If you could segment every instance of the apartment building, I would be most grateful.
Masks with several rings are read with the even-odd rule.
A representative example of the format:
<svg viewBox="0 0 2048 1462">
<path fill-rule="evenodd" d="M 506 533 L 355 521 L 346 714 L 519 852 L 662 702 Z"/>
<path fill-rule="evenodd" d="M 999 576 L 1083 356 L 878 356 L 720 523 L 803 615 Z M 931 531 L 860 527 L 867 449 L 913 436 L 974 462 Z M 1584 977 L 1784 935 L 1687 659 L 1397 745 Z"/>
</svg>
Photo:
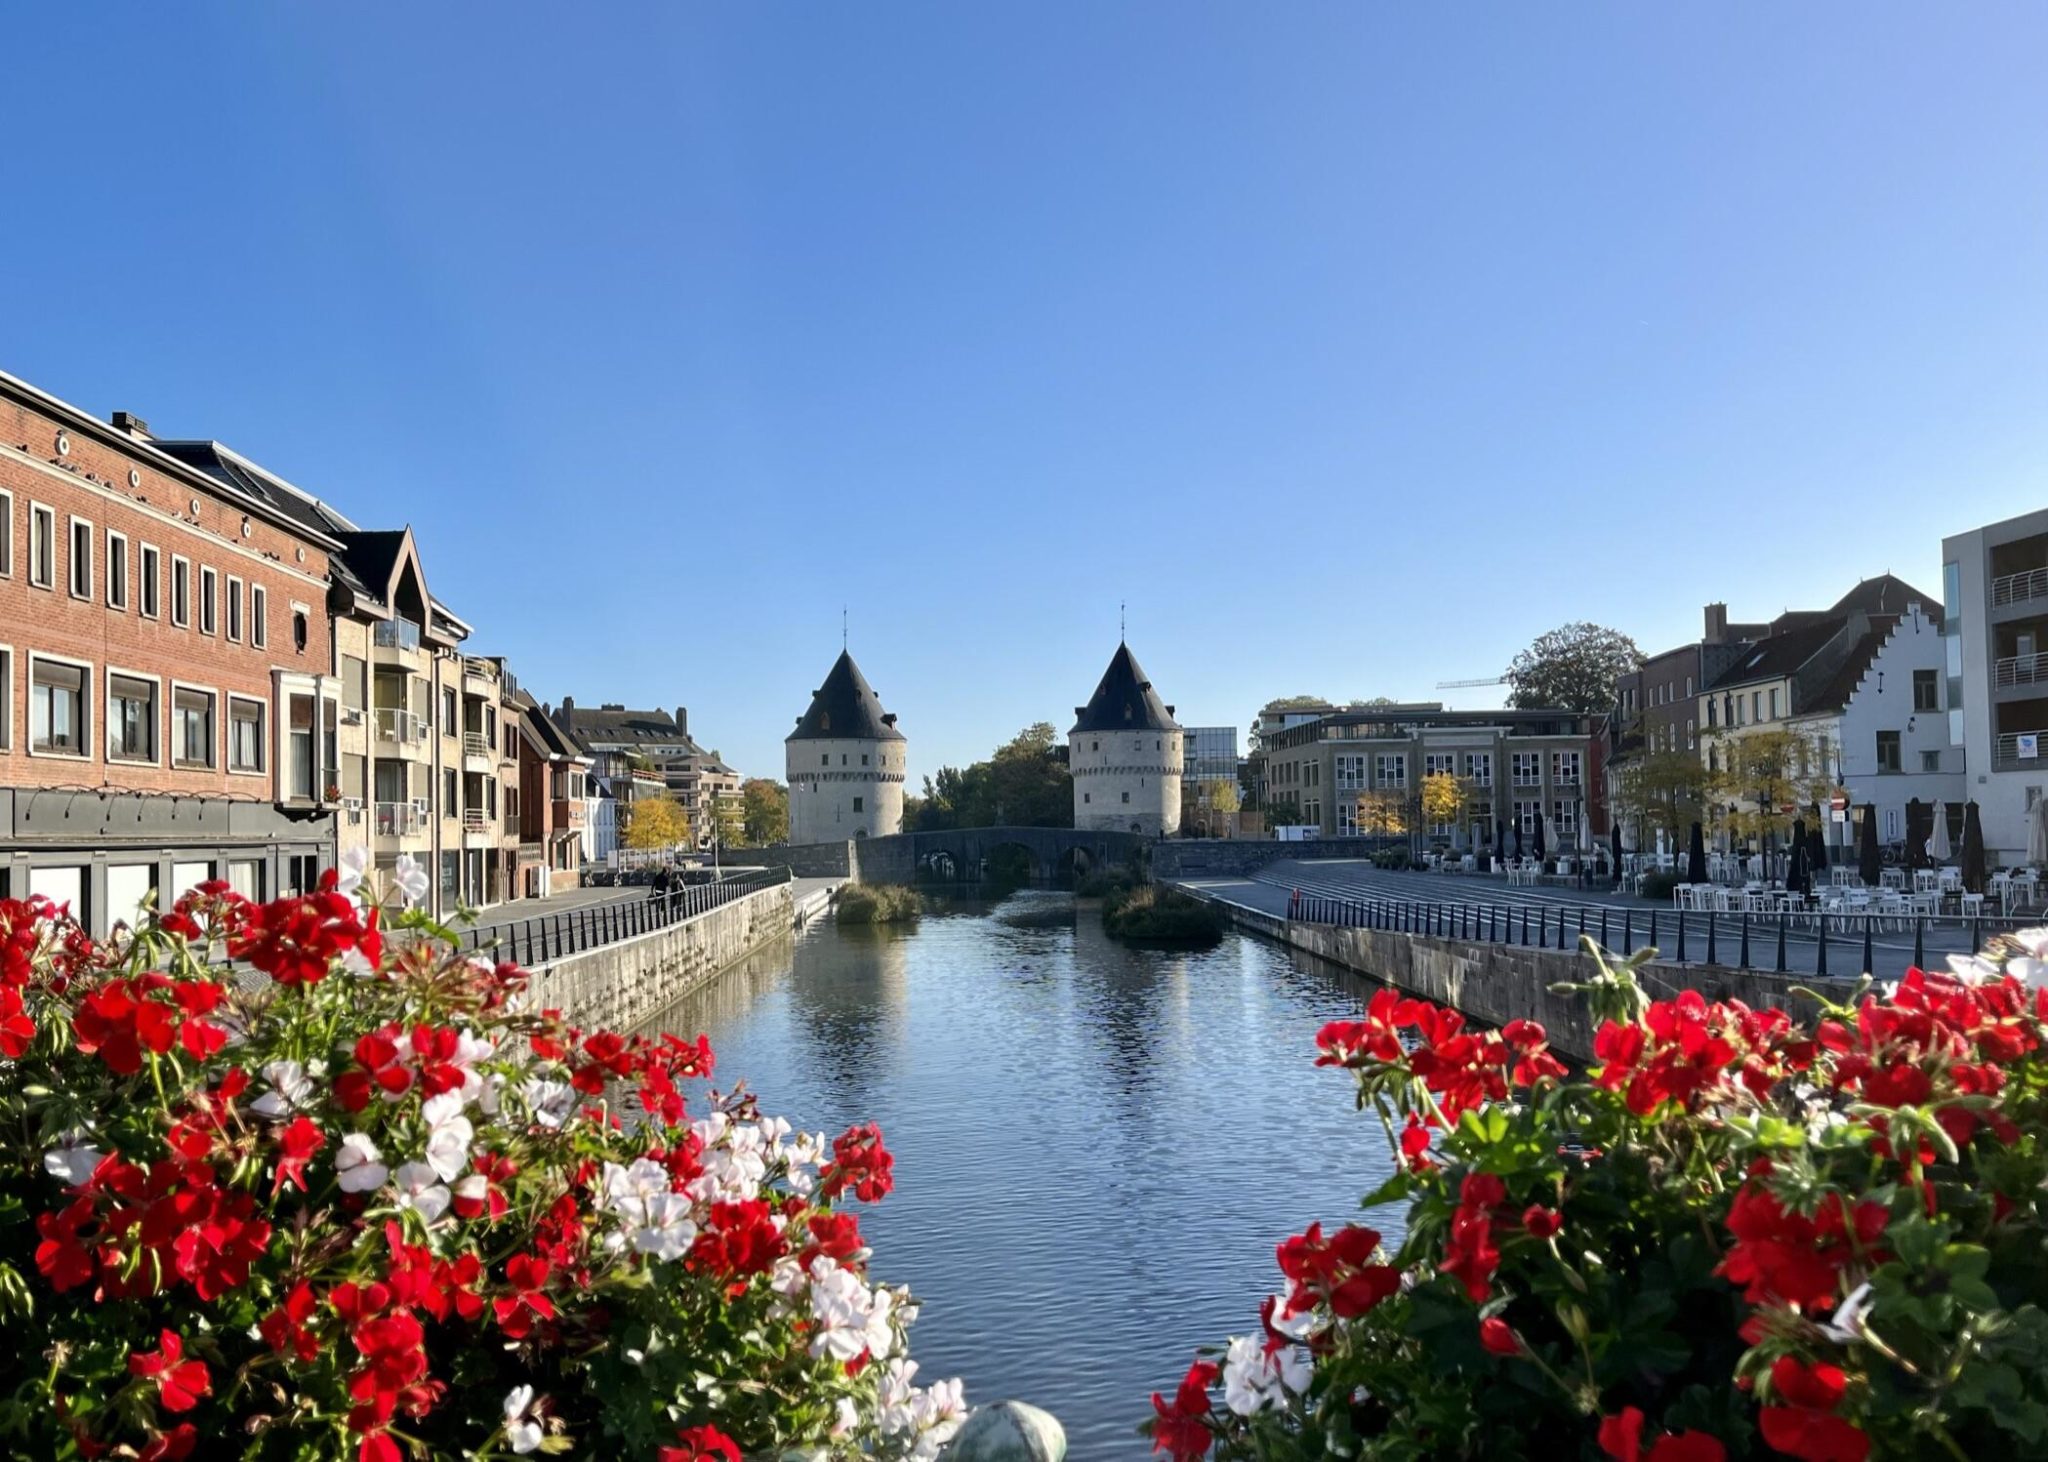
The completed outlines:
<svg viewBox="0 0 2048 1462">
<path fill-rule="evenodd" d="M 519 782 L 516 799 L 520 834 L 519 897 L 540 897 L 578 887 L 590 820 L 589 775 L 592 761 L 531 697 L 520 691 L 513 699 L 518 742 Z"/>
<path fill-rule="evenodd" d="M 663 710 L 633 710 L 614 702 L 594 708 L 580 707 L 566 696 L 551 716 L 593 760 L 617 796 L 621 810 L 652 789 L 643 775 L 650 770 L 689 819 L 694 847 L 708 849 L 714 841 L 721 806 L 735 809 L 740 803 L 741 775 L 690 737 L 687 707 L 677 707 L 673 715 Z"/>
<path fill-rule="evenodd" d="M 1948 742 L 1964 756 L 1968 797 L 1977 802 L 1986 848 L 1995 863 L 2016 864 L 2028 861 L 2027 819 L 2048 785 L 2048 510 L 2041 510 L 1943 539 L 1944 673 Z"/>
<path fill-rule="evenodd" d="M 1597 719 L 1559 710 L 1450 711 L 1438 705 L 1403 704 L 1339 711 L 1265 735 L 1266 774 L 1273 803 L 1297 806 L 1302 823 L 1318 827 L 1324 836 L 1352 836 L 1421 825 L 1423 834 L 1482 850 L 1495 848 L 1503 832 L 1532 840 L 1538 818 L 1548 817 L 1551 835 L 1564 844 L 1575 840 L 1583 817 L 1596 837 L 1606 832 Z M 1421 824 L 1420 791 L 1425 776 L 1454 775 L 1465 796 L 1463 811 L 1455 820 Z M 1377 817 L 1389 816 L 1384 826 L 1374 826 Z"/>
<path fill-rule="evenodd" d="M 0 374 L 0 894 L 42 894 L 66 905 L 97 934 L 208 879 L 222 878 L 253 899 L 312 888 L 334 855 L 336 683 L 325 597 L 335 536 L 263 499 L 194 469 L 155 443 L 141 419 L 119 412 L 110 424 L 6 374 Z"/>
<path fill-rule="evenodd" d="M 320 613 L 331 628 L 331 657 L 326 669 L 324 789 L 335 809 L 336 852 L 362 848 L 385 880 L 404 854 L 430 871 L 428 909 L 439 918 L 513 898 L 524 884 L 519 865 L 518 732 L 506 704 L 518 689 L 503 660 L 464 652 L 473 629 L 432 595 L 412 530 L 365 531 L 329 503 L 216 441 L 159 441 L 162 451 L 332 541 Z"/>
</svg>

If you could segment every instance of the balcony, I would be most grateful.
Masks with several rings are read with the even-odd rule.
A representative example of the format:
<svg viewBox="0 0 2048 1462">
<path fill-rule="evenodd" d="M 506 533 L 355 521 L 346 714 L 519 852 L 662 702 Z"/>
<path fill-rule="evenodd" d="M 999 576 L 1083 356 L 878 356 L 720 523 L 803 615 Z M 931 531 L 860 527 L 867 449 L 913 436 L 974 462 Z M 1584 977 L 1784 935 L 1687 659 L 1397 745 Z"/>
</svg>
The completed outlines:
<svg viewBox="0 0 2048 1462">
<path fill-rule="evenodd" d="M 379 837 L 398 838 L 418 835 L 424 831 L 425 817 L 417 803 L 409 801 L 379 801 L 374 804 L 374 834 Z"/>
<path fill-rule="evenodd" d="M 379 741 L 396 743 L 402 746 L 416 746 L 424 744 L 428 738 L 429 730 L 423 717 L 402 708 L 378 707 L 372 712 L 376 736 Z"/>
<path fill-rule="evenodd" d="M 420 648 L 421 630 L 419 625 L 403 619 L 394 619 L 376 623 L 373 627 L 372 641 L 374 646 L 379 648 L 415 651 Z"/>
<path fill-rule="evenodd" d="M 466 656 L 462 660 L 463 694 L 495 697 L 501 694 L 510 695 L 516 691 L 517 683 L 510 673 L 491 660 L 482 657 Z"/>
<path fill-rule="evenodd" d="M 2048 598 L 2048 566 L 1995 577 L 1991 583 L 1991 601 L 1994 608 L 2023 604 Z"/>
<path fill-rule="evenodd" d="M 463 832 L 479 834 L 490 831 L 489 819 L 485 811 L 479 808 L 464 809 L 462 816 Z"/>
<path fill-rule="evenodd" d="M 490 758 L 494 750 L 488 740 L 481 732 L 465 731 L 462 738 L 463 754 L 467 757 Z"/>
<path fill-rule="evenodd" d="M 1993 680 L 1994 686 L 1999 688 L 2040 684 L 2048 684 L 2048 653 L 2035 653 L 1995 659 Z"/>
</svg>

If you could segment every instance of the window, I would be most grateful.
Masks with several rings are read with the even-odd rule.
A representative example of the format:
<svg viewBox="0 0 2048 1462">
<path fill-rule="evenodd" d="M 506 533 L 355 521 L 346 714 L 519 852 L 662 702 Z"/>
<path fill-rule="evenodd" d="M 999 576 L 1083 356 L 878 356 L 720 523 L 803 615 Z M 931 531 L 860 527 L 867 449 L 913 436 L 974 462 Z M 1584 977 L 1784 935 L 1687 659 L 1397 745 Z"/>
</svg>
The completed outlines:
<svg viewBox="0 0 2048 1462">
<path fill-rule="evenodd" d="M 862 754 L 861 760 L 861 764 L 865 766 L 869 765 L 869 754 Z"/>
<path fill-rule="evenodd" d="M 173 761 L 176 766 L 188 768 L 212 768 L 215 763 L 215 696 L 210 692 L 174 685 L 173 694 Z"/>
<path fill-rule="evenodd" d="M 252 585 L 249 591 L 249 628 L 250 644 L 258 649 L 267 647 L 267 592 L 263 585 Z"/>
<path fill-rule="evenodd" d="M 139 612 L 146 617 L 159 618 L 161 608 L 160 604 L 161 554 L 156 546 L 145 543 L 139 547 L 139 573 L 138 602 Z"/>
<path fill-rule="evenodd" d="M 341 658 L 341 674 L 343 705 L 349 709 L 359 711 L 367 709 L 367 663 L 359 657 L 343 654 Z M 255 624 L 252 619 L 252 633 Z M 260 594 L 260 589 L 253 592 Z"/>
<path fill-rule="evenodd" d="M 11 493 L 0 491 L 0 577 L 10 577 L 13 572 L 12 547 L 13 519 L 13 498 Z"/>
<path fill-rule="evenodd" d="M 830 761 L 829 753 L 823 753 L 821 756 L 821 765 L 829 767 Z"/>
<path fill-rule="evenodd" d="M 39 754 L 84 756 L 85 750 L 88 668 L 79 665 L 36 658 L 31 660 L 31 695 L 30 712 L 31 750 Z"/>
<path fill-rule="evenodd" d="M 459 733 L 460 727 L 456 711 L 456 697 L 452 687 L 444 687 L 442 691 L 442 730 L 444 735 L 454 735 Z"/>
<path fill-rule="evenodd" d="M 1454 755 L 1450 753 L 1425 753 L 1425 776 L 1454 775 Z"/>
<path fill-rule="evenodd" d="M 1762 719 L 1762 691 L 1751 691 L 1749 710 L 1749 718 L 1752 723 Z"/>
<path fill-rule="evenodd" d="M 1552 755 L 1552 782 L 1559 785 L 1575 785 L 1581 781 L 1581 753 L 1577 751 L 1554 751 Z"/>
<path fill-rule="evenodd" d="M 1768 710 L 1767 719 L 1776 720 L 1779 715 L 1779 689 L 1773 686 L 1768 693 Z"/>
<path fill-rule="evenodd" d="M 454 816 L 458 806 L 458 796 L 457 773 L 452 769 L 444 769 L 442 810 L 443 816 Z"/>
<path fill-rule="evenodd" d="M 1915 669 L 1913 673 L 1913 702 L 1915 712 L 1931 712 L 1939 710 L 1939 671 L 1935 669 Z"/>
<path fill-rule="evenodd" d="M 1468 752 L 1463 755 L 1466 778 L 1472 785 L 1482 787 L 1491 785 L 1492 754 L 1488 752 Z"/>
<path fill-rule="evenodd" d="M 1939 750 L 1923 750 L 1920 754 L 1922 771 L 1928 773 L 1938 773 L 1941 769 L 1941 758 Z"/>
<path fill-rule="evenodd" d="M 1339 753 L 1334 758 L 1334 783 L 1338 790 L 1363 790 L 1366 786 L 1366 758 L 1364 754 L 1351 754 Z"/>
<path fill-rule="evenodd" d="M 36 587 L 51 588 L 54 584 L 54 509 L 32 503 L 30 509 L 29 579 Z"/>
<path fill-rule="evenodd" d="M 110 671 L 108 675 L 108 756 L 110 760 L 153 763 L 156 759 L 157 681 Z"/>
<path fill-rule="evenodd" d="M 1514 786 L 1538 786 L 1541 782 L 1541 763 L 1540 752 L 1514 752 L 1512 756 L 1512 773 Z"/>
<path fill-rule="evenodd" d="M 1708 728 L 1715 728 L 1718 724 L 1718 704 L 1713 698 L 1709 697 L 1706 704 Z"/>
<path fill-rule="evenodd" d="M 1356 802 L 1339 799 L 1336 805 L 1336 829 L 1339 837 L 1353 837 L 1358 835 L 1357 808 Z"/>
<path fill-rule="evenodd" d="M 1552 802 L 1551 827 L 1560 840 L 1576 837 L 1577 823 L 1578 802 L 1559 799 Z"/>
<path fill-rule="evenodd" d="M 107 533 L 106 590 L 108 607 L 124 611 L 128 605 L 128 542 L 126 536 L 109 529 Z"/>
<path fill-rule="evenodd" d="M 69 589 L 72 596 L 78 598 L 90 598 L 92 593 L 92 561 L 94 530 L 90 522 L 74 517 L 69 520 L 70 540 L 69 569 Z"/>
<path fill-rule="evenodd" d="M 1128 791 L 1124 791 L 1121 795 L 1121 800 L 1124 804 L 1128 804 L 1130 800 L 1130 795 Z"/>
<path fill-rule="evenodd" d="M 218 572 L 210 567 L 202 567 L 200 571 L 200 633 L 211 636 L 217 633 L 217 621 L 219 578 Z"/>
<path fill-rule="evenodd" d="M 1375 755 L 1375 784 L 1384 788 L 1404 788 L 1406 784 L 1406 753 L 1381 753 Z"/>
<path fill-rule="evenodd" d="M 229 706 L 229 766 L 232 771 L 255 773 L 263 772 L 267 764 L 266 708 L 265 703 L 230 697 Z"/>
<path fill-rule="evenodd" d="M 1876 732 L 1877 768 L 1879 772 L 1899 772 L 1901 768 L 1901 733 L 1895 730 L 1881 731 Z"/>
<path fill-rule="evenodd" d="M 239 643 L 243 634 L 243 605 L 241 580 L 229 575 L 227 582 L 227 637 L 229 641 Z"/>
<path fill-rule="evenodd" d="M 853 797 L 852 809 L 854 812 L 859 813 L 864 811 L 864 797 L 860 796 Z"/>
<path fill-rule="evenodd" d="M 171 623 L 180 628 L 189 627 L 191 611 L 191 566 L 188 559 L 173 554 L 171 570 Z"/>
<path fill-rule="evenodd" d="M 1537 800 L 1516 800 L 1513 804 L 1514 825 L 1526 836 L 1532 836 L 1539 818 L 1541 805 Z"/>
</svg>

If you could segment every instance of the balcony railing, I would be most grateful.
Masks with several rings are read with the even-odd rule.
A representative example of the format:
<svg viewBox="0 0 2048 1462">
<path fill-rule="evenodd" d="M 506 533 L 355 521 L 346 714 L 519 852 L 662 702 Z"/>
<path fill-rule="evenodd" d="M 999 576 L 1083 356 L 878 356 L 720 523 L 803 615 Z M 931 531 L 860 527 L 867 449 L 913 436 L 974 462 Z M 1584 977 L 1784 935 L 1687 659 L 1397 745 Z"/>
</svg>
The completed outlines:
<svg viewBox="0 0 2048 1462">
<path fill-rule="evenodd" d="M 465 732 L 463 736 L 463 751 L 465 756 L 489 756 L 491 752 L 491 744 L 482 733 L 475 732 Z"/>
<path fill-rule="evenodd" d="M 410 711 L 397 708 L 377 707 L 374 713 L 376 732 L 379 739 L 406 744 L 421 742 L 427 738 L 428 730 L 424 718 Z"/>
<path fill-rule="evenodd" d="M 376 647 L 415 650 L 419 649 L 421 633 L 420 626 L 410 621 L 399 619 L 377 622 L 373 628 L 373 643 Z"/>
<path fill-rule="evenodd" d="M 2048 652 L 2000 658 L 1994 662 L 1994 686 L 2001 687 L 2040 684 L 2048 684 Z"/>
<path fill-rule="evenodd" d="M 462 817 L 464 831 L 470 833 L 482 833 L 488 831 L 488 817 L 482 809 L 471 808 L 464 811 Z"/>
<path fill-rule="evenodd" d="M 425 820 L 416 804 L 410 801 L 374 802 L 374 833 L 380 837 L 401 837 L 415 835 L 422 831 Z"/>
<path fill-rule="evenodd" d="M 2048 748 L 2048 730 L 2010 733 L 1997 736 L 1994 741 L 1994 770 L 2048 770 L 2048 757 L 2043 754 Z M 2032 747 L 2033 755 L 2022 755 L 2022 739 Z"/>
<path fill-rule="evenodd" d="M 2001 576 L 1993 579 L 1991 587 L 1992 604 L 1996 607 L 2023 603 L 2048 597 L 2048 566 Z"/>
</svg>

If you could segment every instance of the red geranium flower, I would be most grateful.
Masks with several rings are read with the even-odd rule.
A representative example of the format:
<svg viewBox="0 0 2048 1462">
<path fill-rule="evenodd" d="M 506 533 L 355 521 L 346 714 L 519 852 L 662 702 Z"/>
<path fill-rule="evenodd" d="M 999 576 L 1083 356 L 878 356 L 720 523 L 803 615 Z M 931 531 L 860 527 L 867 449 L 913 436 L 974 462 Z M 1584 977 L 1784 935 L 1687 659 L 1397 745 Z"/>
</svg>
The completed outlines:
<svg viewBox="0 0 2048 1462">
<path fill-rule="evenodd" d="M 153 1352 L 130 1352 L 127 1363 L 131 1375 L 156 1380 L 161 1403 L 170 1411 L 181 1412 L 193 1409 L 211 1390 L 210 1375 L 204 1361 L 184 1360 L 182 1340 L 174 1331 L 165 1330 L 160 1333 L 160 1349 Z"/>
<path fill-rule="evenodd" d="M 715 1426 L 702 1425 L 679 1432 L 679 1446 L 666 1446 L 659 1449 L 657 1462 L 741 1462 L 741 1454 L 736 1444 Z"/>
<path fill-rule="evenodd" d="M 1212 1412 L 1208 1390 L 1220 1374 L 1217 1365 L 1197 1359 L 1190 1367 L 1178 1387 L 1173 1401 L 1170 1405 L 1159 1392 L 1153 1394 L 1152 1401 L 1157 1417 L 1154 1428 L 1153 1452 L 1167 1452 L 1174 1462 L 1190 1462 L 1205 1455 L 1211 1445 L 1211 1433 L 1204 1419 Z"/>
</svg>

